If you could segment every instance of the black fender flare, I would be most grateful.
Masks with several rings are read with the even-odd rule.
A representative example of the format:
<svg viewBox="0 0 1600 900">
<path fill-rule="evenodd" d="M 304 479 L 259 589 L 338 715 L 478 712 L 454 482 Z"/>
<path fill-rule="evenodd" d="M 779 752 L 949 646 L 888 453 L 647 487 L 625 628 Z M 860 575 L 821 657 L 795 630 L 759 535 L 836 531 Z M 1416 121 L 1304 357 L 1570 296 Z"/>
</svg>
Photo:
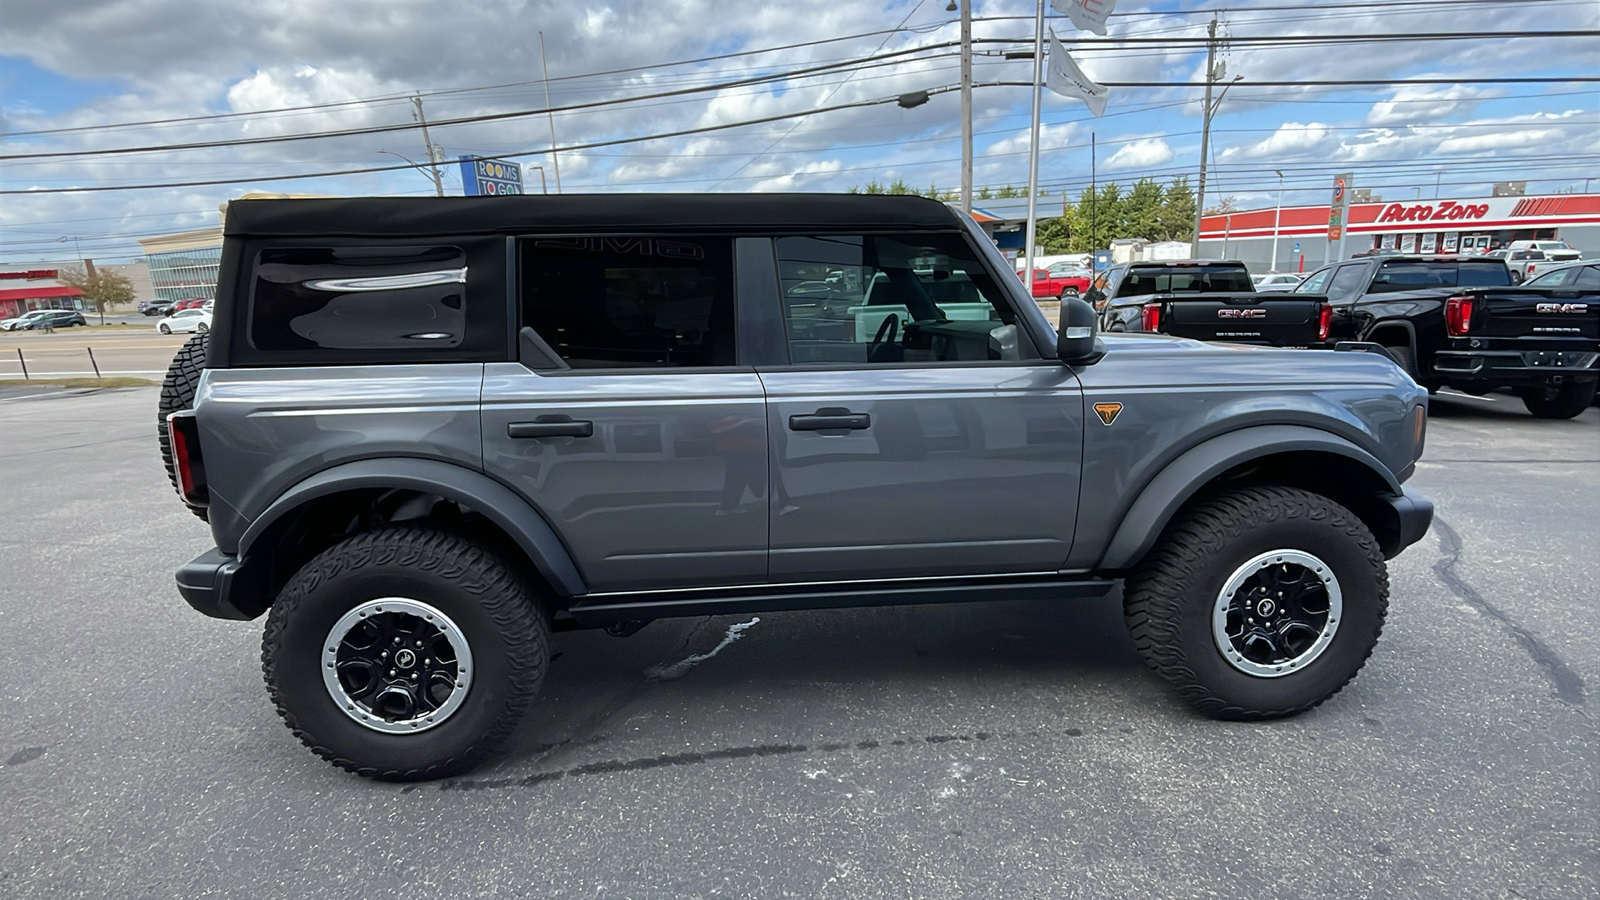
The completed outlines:
<svg viewBox="0 0 1600 900">
<path fill-rule="evenodd" d="M 239 559 L 246 558 L 253 543 L 276 521 L 316 498 L 349 490 L 378 488 L 414 490 L 447 498 L 485 516 L 515 541 L 555 592 L 567 597 L 587 592 L 587 587 L 568 550 L 542 515 L 513 490 L 481 473 L 448 462 L 418 458 L 387 458 L 356 461 L 331 467 L 305 479 L 288 489 L 252 521 L 239 540 Z"/>
<path fill-rule="evenodd" d="M 1147 553 L 1182 505 L 1219 474 L 1252 460 L 1284 452 L 1313 451 L 1333 453 L 1359 462 L 1381 477 L 1391 493 L 1398 498 L 1404 493 L 1398 480 L 1381 461 L 1352 442 L 1333 433 L 1301 425 L 1264 425 L 1245 428 L 1213 437 L 1180 454 L 1151 479 L 1128 508 L 1096 569 L 1124 570 L 1132 567 Z"/>
</svg>

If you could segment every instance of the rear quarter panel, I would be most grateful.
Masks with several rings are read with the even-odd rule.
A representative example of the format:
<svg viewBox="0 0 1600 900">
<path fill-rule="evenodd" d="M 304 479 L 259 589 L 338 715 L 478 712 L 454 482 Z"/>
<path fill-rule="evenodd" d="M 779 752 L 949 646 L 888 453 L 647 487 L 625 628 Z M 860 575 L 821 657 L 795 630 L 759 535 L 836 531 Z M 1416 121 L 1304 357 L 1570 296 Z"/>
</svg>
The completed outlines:
<svg viewBox="0 0 1600 900">
<path fill-rule="evenodd" d="M 289 487 L 320 471 L 342 463 L 381 457 L 431 458 L 482 471 L 482 447 L 479 409 L 484 367 L 478 363 L 207 370 L 197 393 L 196 407 L 212 503 L 210 522 L 219 550 L 235 553 L 243 530 Z"/>
</svg>

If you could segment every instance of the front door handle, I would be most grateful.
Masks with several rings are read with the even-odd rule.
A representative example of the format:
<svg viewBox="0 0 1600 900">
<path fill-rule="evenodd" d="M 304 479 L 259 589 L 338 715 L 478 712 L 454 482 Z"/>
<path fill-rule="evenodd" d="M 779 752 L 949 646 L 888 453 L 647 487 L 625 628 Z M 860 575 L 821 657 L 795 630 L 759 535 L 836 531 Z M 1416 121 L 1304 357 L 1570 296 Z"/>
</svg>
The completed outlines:
<svg viewBox="0 0 1600 900">
<path fill-rule="evenodd" d="M 544 415 L 531 422 L 513 422 L 508 424 L 507 429 L 508 436 L 515 439 L 532 438 L 567 437 L 583 438 L 592 437 L 594 430 L 592 421 L 576 421 L 565 415 Z"/>
<path fill-rule="evenodd" d="M 789 429 L 796 431 L 833 431 L 862 430 L 870 428 L 870 415 L 865 413 L 856 413 L 844 408 L 824 408 L 811 415 L 793 415 L 789 417 Z"/>
</svg>

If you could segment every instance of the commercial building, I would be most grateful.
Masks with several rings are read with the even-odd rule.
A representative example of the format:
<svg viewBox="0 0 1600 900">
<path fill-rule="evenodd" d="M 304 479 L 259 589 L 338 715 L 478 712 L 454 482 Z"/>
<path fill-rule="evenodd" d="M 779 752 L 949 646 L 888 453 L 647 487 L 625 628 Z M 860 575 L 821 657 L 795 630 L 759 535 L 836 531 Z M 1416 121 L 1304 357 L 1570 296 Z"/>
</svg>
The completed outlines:
<svg viewBox="0 0 1600 900">
<path fill-rule="evenodd" d="M 155 299 L 168 303 L 194 298 L 215 299 L 222 245 L 222 228 L 213 228 L 140 239 Z"/>
<path fill-rule="evenodd" d="M 215 299 L 223 240 L 223 226 L 140 239 L 155 299 L 169 303 L 194 298 Z M 330 195 L 291 194 L 252 191 L 239 199 L 273 199 L 323 197 Z M 227 203 L 219 206 L 219 221 L 225 222 Z"/>
<path fill-rule="evenodd" d="M 1343 257 L 1374 249 L 1392 249 L 1410 253 L 1486 252 L 1518 240 L 1563 240 L 1590 258 L 1600 257 L 1600 194 L 1560 194 L 1550 195 L 1355 203 L 1350 204 L 1343 242 Z M 1260 209 L 1204 216 L 1201 223 L 1201 257 L 1239 259 L 1258 272 L 1271 271 L 1276 233 L 1276 271 L 1309 271 L 1339 256 L 1338 241 L 1328 241 L 1330 209 L 1328 205 Z"/>
<path fill-rule="evenodd" d="M 63 268 L 69 268 L 70 264 L 46 262 L 42 263 L 0 265 L 0 318 L 11 318 L 35 309 L 63 309 L 88 310 L 92 307 L 84 298 L 81 290 L 64 284 L 58 279 Z"/>
</svg>

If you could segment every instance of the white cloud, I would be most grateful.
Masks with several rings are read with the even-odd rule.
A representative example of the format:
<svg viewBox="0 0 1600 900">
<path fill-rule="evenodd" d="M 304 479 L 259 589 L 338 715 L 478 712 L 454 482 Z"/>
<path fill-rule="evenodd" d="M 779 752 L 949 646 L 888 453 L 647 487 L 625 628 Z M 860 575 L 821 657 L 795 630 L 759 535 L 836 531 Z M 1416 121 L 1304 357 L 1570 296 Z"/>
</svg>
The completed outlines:
<svg viewBox="0 0 1600 900">
<path fill-rule="evenodd" d="M 1376 103 L 1368 113 L 1366 121 L 1371 125 L 1404 125 L 1423 120 L 1439 119 L 1456 112 L 1469 110 L 1476 101 L 1491 96 L 1496 92 L 1465 85 L 1441 86 L 1400 87 L 1390 99 Z"/>
<path fill-rule="evenodd" d="M 1104 163 L 1104 167 L 1109 170 L 1137 168 L 1145 168 L 1163 165 L 1173 159 L 1174 153 L 1166 141 L 1160 138 L 1142 138 L 1121 147 Z"/>
</svg>

